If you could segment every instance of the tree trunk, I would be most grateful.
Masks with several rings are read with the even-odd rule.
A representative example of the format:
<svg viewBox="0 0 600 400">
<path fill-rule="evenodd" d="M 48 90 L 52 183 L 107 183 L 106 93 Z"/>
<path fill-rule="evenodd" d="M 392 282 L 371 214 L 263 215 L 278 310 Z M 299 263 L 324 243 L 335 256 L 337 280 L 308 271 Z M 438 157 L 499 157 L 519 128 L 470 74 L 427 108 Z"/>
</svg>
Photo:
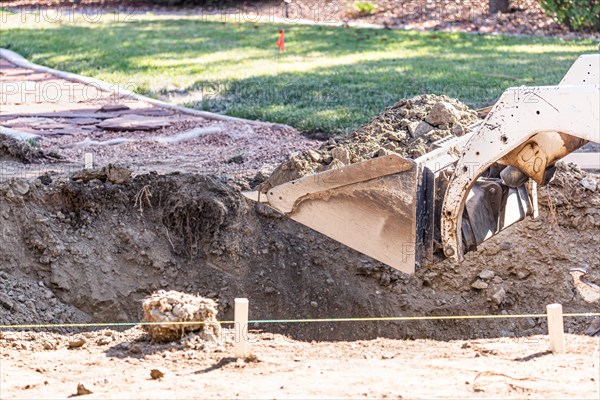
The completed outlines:
<svg viewBox="0 0 600 400">
<path fill-rule="evenodd" d="M 495 14 L 499 12 L 506 13 L 509 11 L 509 0 L 489 0 L 489 14 L 491 15 Z"/>
</svg>

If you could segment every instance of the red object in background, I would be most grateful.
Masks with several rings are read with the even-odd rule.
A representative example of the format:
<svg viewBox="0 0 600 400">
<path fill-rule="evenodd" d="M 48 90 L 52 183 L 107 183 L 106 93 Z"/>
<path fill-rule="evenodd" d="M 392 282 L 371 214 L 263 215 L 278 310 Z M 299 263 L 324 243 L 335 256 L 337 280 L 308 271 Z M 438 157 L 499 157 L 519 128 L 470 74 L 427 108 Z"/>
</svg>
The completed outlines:
<svg viewBox="0 0 600 400">
<path fill-rule="evenodd" d="M 280 36 L 276 43 L 277 47 L 279 47 L 281 52 L 284 52 L 284 30 L 279 30 Z"/>
</svg>

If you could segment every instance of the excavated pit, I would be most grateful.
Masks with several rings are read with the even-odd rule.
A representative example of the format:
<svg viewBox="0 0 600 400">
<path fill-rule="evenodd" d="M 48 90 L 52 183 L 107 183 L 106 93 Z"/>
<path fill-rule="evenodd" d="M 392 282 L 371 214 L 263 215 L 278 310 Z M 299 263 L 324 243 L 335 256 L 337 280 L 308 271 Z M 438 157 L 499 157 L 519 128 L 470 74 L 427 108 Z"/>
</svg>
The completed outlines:
<svg viewBox="0 0 600 400">
<path fill-rule="evenodd" d="M 444 262 L 418 270 L 414 277 L 402 274 L 241 196 L 240 189 L 247 189 L 249 183 L 183 173 L 164 175 L 153 173 L 130 177 L 112 166 L 95 174 L 75 174 L 74 179 L 46 175 L 34 180 L 11 179 L 0 184 L 0 324 L 90 322 L 133 322 L 142 320 L 141 300 L 157 290 L 175 290 L 217 300 L 219 320 L 232 320 L 234 297 L 249 297 L 251 319 L 275 319 L 544 313 L 546 304 L 561 302 L 566 312 L 599 312 L 600 304 L 587 304 L 576 291 L 568 269 L 586 267 L 590 282 L 600 283 L 600 253 L 597 248 L 600 229 L 600 192 L 597 187 L 599 177 L 568 165 L 561 165 L 549 187 L 540 189 L 540 219 L 523 221 L 483 244 L 477 252 L 469 253 L 464 263 Z M 269 176 L 252 180 L 263 189 L 301 176 L 393 152 L 413 158 L 425 153 L 432 142 L 449 135 L 458 135 L 478 119 L 475 113 L 456 100 L 429 95 L 399 102 L 346 138 L 332 138 L 319 149 L 295 154 Z M 307 340 L 350 340 L 376 337 L 450 339 L 545 334 L 545 318 L 514 319 L 392 322 L 261 324 L 252 327 Z M 565 318 L 568 332 L 583 333 L 592 318 Z"/>
<path fill-rule="evenodd" d="M 600 305 L 585 303 L 575 291 L 568 269 L 574 267 L 588 267 L 590 280 L 600 284 L 600 259 L 597 242 L 600 225 L 600 194 L 582 187 L 581 180 L 599 179 L 567 165 L 560 168 L 549 189 L 541 191 L 541 218 L 510 228 L 486 243 L 462 263 L 443 262 L 408 277 L 270 211 L 250 204 L 232 184 L 207 176 L 179 174 L 138 176 L 119 185 L 108 182 L 57 180 L 45 186 L 38 180 L 35 185 L 17 179 L 0 186 L 0 216 L 2 223 L 0 257 L 1 324 L 92 321 L 113 322 L 142 320 L 140 300 L 159 289 L 176 290 L 200 295 L 217 300 L 220 319 L 231 319 L 234 297 L 249 297 L 252 319 L 308 318 L 525 313 L 543 313 L 546 303 L 561 302 L 567 312 L 599 312 Z M 306 340 L 356 339 L 377 337 L 453 339 L 479 337 L 535 335 L 546 331 L 544 318 L 498 320 L 334 323 L 258 325 L 262 329 L 284 333 Z M 566 318 L 568 331 L 583 332 L 591 320 Z M 32 305 L 19 301 L 42 290 L 45 294 Z M 478 279 L 488 287 L 477 289 L 471 287 Z"/>
</svg>

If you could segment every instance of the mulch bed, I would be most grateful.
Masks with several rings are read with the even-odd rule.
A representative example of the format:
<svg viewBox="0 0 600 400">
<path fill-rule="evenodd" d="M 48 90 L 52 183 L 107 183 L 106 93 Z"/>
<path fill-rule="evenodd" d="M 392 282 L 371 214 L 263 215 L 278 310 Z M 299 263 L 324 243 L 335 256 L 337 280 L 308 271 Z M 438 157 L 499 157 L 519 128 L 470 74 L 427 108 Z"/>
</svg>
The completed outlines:
<svg viewBox="0 0 600 400">
<path fill-rule="evenodd" d="M 567 38 L 599 38 L 599 32 L 570 32 L 545 15 L 537 0 L 512 0 L 510 12 L 489 15 L 488 0 L 476 0 L 467 2 L 455 0 L 375 0 L 376 7 L 370 15 L 361 14 L 354 6 L 354 0 L 294 0 L 288 11 L 288 21 L 293 22 L 299 19 L 323 23 L 360 22 L 381 25 L 387 28 L 433 31 L 450 31 L 484 33 L 530 35 L 557 36 Z M 164 14 L 214 14 L 223 12 L 249 15 L 259 13 L 264 21 L 268 20 L 268 15 L 285 18 L 285 8 L 282 1 L 274 0 L 243 1 L 220 2 L 216 8 L 162 6 L 147 0 L 120 1 L 116 0 L 44 0 L 40 1 L 26 0 L 17 0 L 1 3 L 4 8 L 42 8 L 46 7 L 82 10 L 94 8 L 116 9 L 142 13 L 149 12 Z"/>
</svg>

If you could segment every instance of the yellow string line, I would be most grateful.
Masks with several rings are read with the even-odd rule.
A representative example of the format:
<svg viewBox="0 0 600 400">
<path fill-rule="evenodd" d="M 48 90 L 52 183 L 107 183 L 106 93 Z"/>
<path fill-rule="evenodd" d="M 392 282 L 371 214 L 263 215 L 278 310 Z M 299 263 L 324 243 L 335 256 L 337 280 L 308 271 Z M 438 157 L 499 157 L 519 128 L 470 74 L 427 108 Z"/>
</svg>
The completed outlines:
<svg viewBox="0 0 600 400">
<path fill-rule="evenodd" d="M 249 320 L 248 324 L 283 323 L 304 323 L 327 322 L 359 322 L 382 321 L 406 321 L 429 320 L 450 320 L 473 319 L 494 319 L 517 318 L 538 318 L 547 317 L 547 314 L 508 314 L 504 315 L 473 315 L 451 316 L 425 316 L 391 317 L 348 318 L 305 319 L 255 320 Z M 177 321 L 175 322 L 135 322 L 113 323 L 82 323 L 60 324 L 40 324 L 18 325 L 0 325 L 0 329 L 22 329 L 45 328 L 65 328 L 88 327 L 104 327 L 135 326 L 140 325 L 145 326 L 158 325 L 162 326 L 169 325 L 200 325 L 205 323 L 200 321 Z M 565 313 L 562 317 L 591 317 L 600 316 L 600 313 Z M 236 321 L 218 321 L 219 324 L 234 324 Z"/>
</svg>

